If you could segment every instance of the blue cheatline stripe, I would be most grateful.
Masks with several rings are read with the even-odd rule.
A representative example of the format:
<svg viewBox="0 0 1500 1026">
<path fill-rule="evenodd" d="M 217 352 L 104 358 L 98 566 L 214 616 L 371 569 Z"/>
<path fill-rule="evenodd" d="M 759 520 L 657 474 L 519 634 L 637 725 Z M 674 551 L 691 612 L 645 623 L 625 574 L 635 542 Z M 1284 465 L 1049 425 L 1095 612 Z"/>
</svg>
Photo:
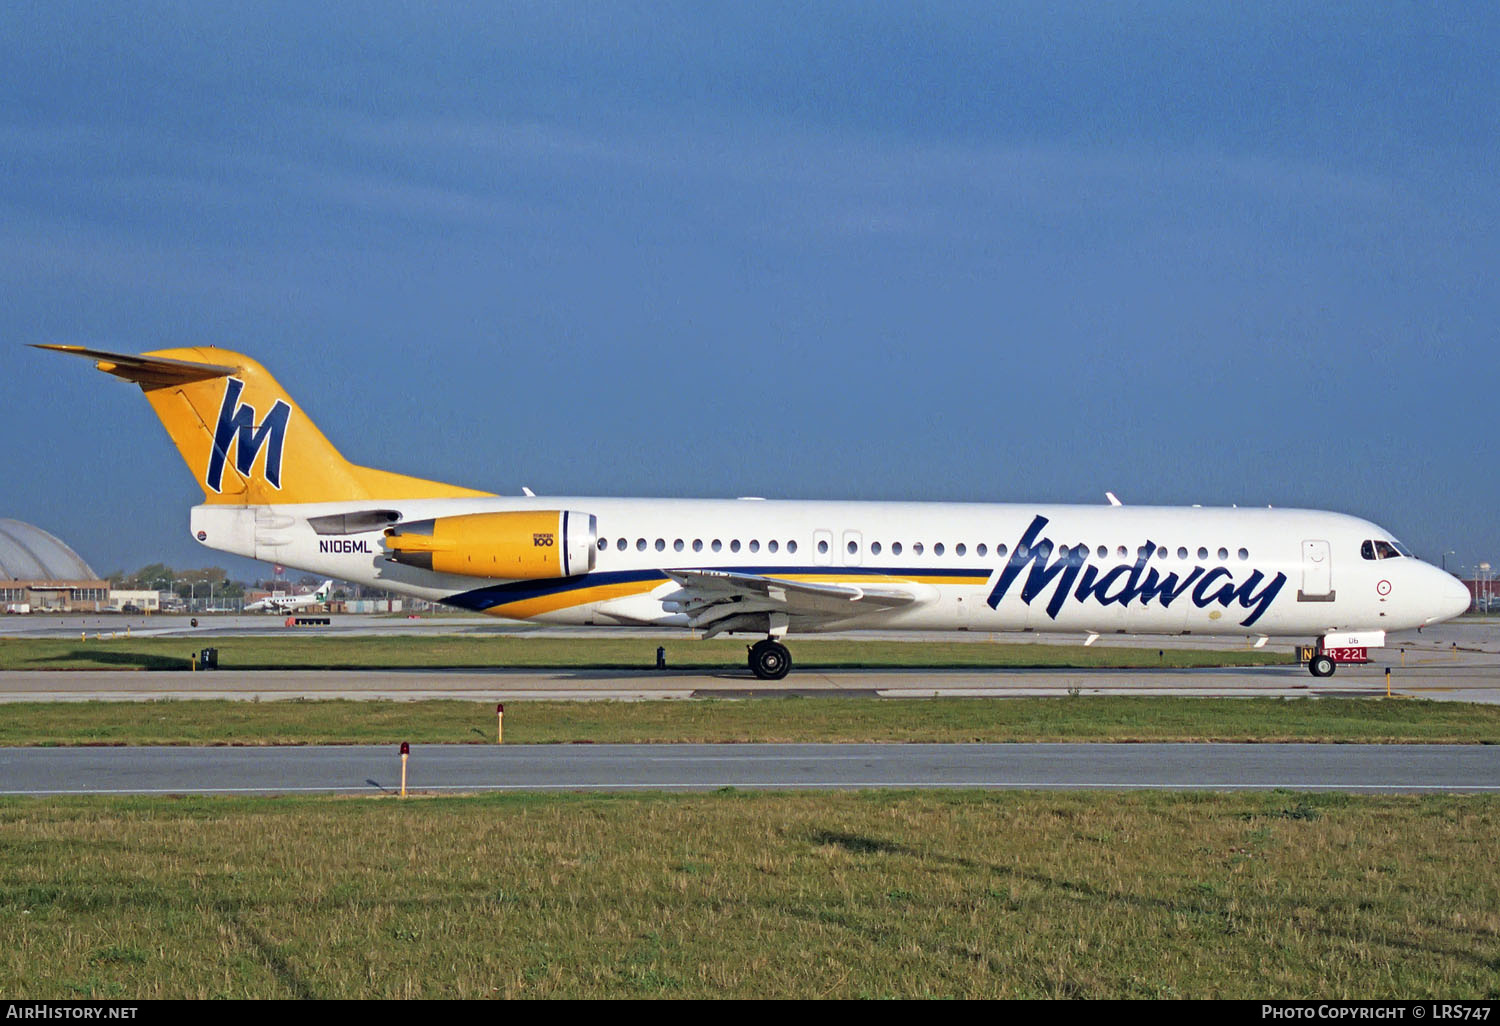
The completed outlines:
<svg viewBox="0 0 1500 1026">
<path fill-rule="evenodd" d="M 658 569 L 638 570 L 590 573 L 573 577 L 542 581 L 517 581 L 489 586 L 454 595 L 442 600 L 446 604 L 479 612 L 499 605 L 582 589 L 615 584 L 667 580 L 666 574 Z M 683 568 L 767 576 L 802 574 L 893 577 L 940 576 L 969 578 L 977 584 L 985 583 L 993 571 L 984 569 L 922 567 L 918 568 L 844 567 L 838 566 L 707 566 Z"/>
</svg>

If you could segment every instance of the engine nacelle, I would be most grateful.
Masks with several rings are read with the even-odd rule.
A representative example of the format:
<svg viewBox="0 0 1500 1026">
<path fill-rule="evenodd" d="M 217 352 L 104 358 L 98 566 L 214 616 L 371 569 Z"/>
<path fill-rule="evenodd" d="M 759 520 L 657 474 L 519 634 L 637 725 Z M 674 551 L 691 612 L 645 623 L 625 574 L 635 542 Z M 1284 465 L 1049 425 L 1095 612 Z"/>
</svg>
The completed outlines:
<svg viewBox="0 0 1500 1026">
<path fill-rule="evenodd" d="M 597 524 L 596 516 L 576 511 L 545 510 L 468 514 L 399 524 L 386 529 L 384 537 L 390 560 L 436 572 L 488 578 L 517 579 L 546 579 L 576 576 L 595 569 Z"/>
</svg>

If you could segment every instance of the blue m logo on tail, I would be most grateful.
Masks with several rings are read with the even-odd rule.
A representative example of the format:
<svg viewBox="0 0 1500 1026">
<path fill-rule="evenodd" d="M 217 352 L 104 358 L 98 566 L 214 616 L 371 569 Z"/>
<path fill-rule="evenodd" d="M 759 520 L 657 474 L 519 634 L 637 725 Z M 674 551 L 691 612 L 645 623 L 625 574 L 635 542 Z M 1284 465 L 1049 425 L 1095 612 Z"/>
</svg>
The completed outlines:
<svg viewBox="0 0 1500 1026">
<path fill-rule="evenodd" d="M 232 377 L 228 381 L 214 433 L 213 445 L 205 479 L 207 486 L 217 493 L 221 491 L 222 478 L 230 446 L 236 446 L 235 465 L 239 473 L 248 477 L 262 448 L 266 448 L 265 478 L 275 488 L 280 490 L 282 455 L 291 408 L 286 401 L 278 399 L 260 424 L 256 425 L 256 411 L 252 405 L 238 403 L 245 382 Z"/>
</svg>

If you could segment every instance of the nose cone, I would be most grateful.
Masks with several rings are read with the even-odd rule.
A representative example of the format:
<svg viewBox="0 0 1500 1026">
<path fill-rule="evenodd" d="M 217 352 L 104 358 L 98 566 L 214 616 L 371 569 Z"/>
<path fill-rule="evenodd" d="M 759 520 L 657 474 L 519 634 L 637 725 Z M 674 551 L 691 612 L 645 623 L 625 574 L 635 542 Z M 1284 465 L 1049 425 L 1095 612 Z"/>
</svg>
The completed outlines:
<svg viewBox="0 0 1500 1026">
<path fill-rule="evenodd" d="M 1438 613 L 1425 621 L 1429 624 L 1449 620 L 1461 615 L 1469 609 L 1472 599 L 1468 588 L 1461 581 L 1438 569 L 1437 574 L 1441 579 L 1437 581 L 1434 597 L 1433 607 Z"/>
</svg>

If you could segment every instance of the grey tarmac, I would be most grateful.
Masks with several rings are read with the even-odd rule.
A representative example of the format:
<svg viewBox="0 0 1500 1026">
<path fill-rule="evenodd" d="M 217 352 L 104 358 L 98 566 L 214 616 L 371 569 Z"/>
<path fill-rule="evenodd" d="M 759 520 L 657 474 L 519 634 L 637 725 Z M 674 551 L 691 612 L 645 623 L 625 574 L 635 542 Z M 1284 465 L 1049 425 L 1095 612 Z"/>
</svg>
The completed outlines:
<svg viewBox="0 0 1500 1026">
<path fill-rule="evenodd" d="M 643 745 L 421 745 L 412 747 L 407 785 L 416 792 L 707 790 L 721 789 L 1113 789 L 1488 793 L 1500 791 L 1500 747 L 1463 745 L 1142 744 L 825 744 Z M 249 747 L 0 748 L 0 795 L 234 794 L 339 793 L 375 796 L 400 788 L 400 759 L 395 746 Z"/>
<path fill-rule="evenodd" d="M 1333 678 L 1315 679 L 1299 666 L 1142 670 L 1084 669 L 1015 669 L 969 670 L 917 669 L 797 670 L 781 682 L 758 681 L 748 672 L 545 670 L 223 670 L 204 672 L 113 670 L 65 671 L 11 671 L 0 673 L 0 703 L 23 701 L 132 701 L 214 699 L 261 701 L 305 699 L 398 700 L 453 699 L 496 701 L 535 699 L 564 700 L 624 700 L 775 697 L 794 694 L 806 697 L 869 696 L 888 698 L 1102 695 L 1317 698 L 1367 697 L 1385 694 L 1384 666 L 1342 666 Z M 1392 693 L 1406 697 L 1490 703 L 1500 702 L 1500 657 L 1464 652 L 1455 658 L 1439 654 L 1406 667 L 1392 666 Z"/>
</svg>

